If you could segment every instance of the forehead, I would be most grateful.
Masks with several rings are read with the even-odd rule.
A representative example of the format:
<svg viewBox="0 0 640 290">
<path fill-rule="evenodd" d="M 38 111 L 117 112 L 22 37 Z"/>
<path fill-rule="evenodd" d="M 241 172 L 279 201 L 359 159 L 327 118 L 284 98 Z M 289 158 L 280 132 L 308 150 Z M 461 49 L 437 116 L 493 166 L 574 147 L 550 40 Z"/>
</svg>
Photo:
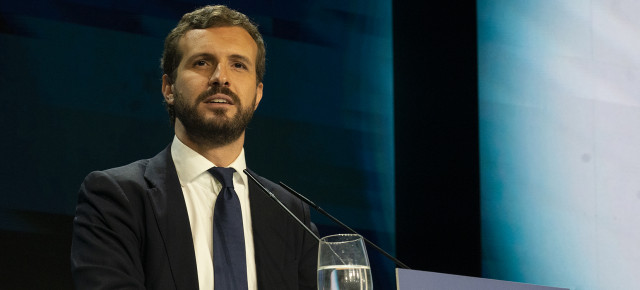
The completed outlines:
<svg viewBox="0 0 640 290">
<path fill-rule="evenodd" d="M 180 51 L 183 53 L 183 58 L 195 54 L 208 53 L 216 55 L 233 54 L 240 54 L 250 59 L 255 61 L 257 54 L 257 44 L 246 30 L 240 27 L 234 26 L 228 27 L 215 27 L 203 29 L 195 29 L 187 31 L 184 36 L 180 39 L 179 44 Z"/>
</svg>

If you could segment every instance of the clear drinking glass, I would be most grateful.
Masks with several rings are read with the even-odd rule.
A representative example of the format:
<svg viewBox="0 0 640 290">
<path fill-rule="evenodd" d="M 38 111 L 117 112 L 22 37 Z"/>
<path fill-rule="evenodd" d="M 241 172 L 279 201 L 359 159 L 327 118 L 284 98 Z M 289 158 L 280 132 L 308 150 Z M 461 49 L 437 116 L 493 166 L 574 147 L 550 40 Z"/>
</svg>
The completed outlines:
<svg viewBox="0 0 640 290">
<path fill-rule="evenodd" d="M 360 235 L 354 234 L 340 234 L 323 237 L 320 241 L 318 256 L 318 290 L 368 290 L 373 289 L 371 273 L 369 262 L 363 239 Z"/>
</svg>

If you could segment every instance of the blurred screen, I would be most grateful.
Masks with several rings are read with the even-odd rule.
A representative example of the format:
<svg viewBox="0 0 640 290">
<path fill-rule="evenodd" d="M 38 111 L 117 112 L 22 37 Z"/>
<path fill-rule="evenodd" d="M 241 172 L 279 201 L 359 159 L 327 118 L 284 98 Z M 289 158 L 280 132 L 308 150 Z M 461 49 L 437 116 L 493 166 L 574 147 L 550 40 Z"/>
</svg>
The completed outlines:
<svg viewBox="0 0 640 290">
<path fill-rule="evenodd" d="M 597 0 L 517 1 L 478 0 L 479 113 L 480 119 L 481 189 L 483 276 L 493 278 L 577 289 L 634 289 L 640 285 L 640 230 L 640 117 L 640 2 L 632 0 L 612 1 Z"/>
</svg>

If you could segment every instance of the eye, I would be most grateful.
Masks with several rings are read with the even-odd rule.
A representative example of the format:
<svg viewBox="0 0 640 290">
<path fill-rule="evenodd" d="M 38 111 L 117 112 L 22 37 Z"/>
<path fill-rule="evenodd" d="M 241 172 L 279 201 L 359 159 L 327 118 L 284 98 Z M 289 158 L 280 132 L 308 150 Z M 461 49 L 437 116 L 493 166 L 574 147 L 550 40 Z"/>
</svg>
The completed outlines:
<svg viewBox="0 0 640 290">
<path fill-rule="evenodd" d="M 208 63 L 204 60 L 199 60 L 195 62 L 194 65 L 195 66 L 200 67 L 208 65 L 206 64 Z"/>
<path fill-rule="evenodd" d="M 244 63 L 238 62 L 236 62 L 232 64 L 233 68 L 239 69 L 243 69 L 246 70 L 247 68 L 247 67 Z"/>
</svg>

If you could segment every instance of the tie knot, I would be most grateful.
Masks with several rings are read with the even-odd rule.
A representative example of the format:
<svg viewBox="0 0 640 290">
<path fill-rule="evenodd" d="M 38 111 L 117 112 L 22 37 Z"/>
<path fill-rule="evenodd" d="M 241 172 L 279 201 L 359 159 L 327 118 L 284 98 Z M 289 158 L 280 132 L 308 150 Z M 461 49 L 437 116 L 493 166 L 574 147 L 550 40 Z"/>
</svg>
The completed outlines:
<svg viewBox="0 0 640 290">
<path fill-rule="evenodd" d="M 213 167 L 208 170 L 220 183 L 221 183 L 223 188 L 228 187 L 233 188 L 233 173 L 236 172 L 235 169 L 231 168 L 217 167 Z"/>
</svg>

